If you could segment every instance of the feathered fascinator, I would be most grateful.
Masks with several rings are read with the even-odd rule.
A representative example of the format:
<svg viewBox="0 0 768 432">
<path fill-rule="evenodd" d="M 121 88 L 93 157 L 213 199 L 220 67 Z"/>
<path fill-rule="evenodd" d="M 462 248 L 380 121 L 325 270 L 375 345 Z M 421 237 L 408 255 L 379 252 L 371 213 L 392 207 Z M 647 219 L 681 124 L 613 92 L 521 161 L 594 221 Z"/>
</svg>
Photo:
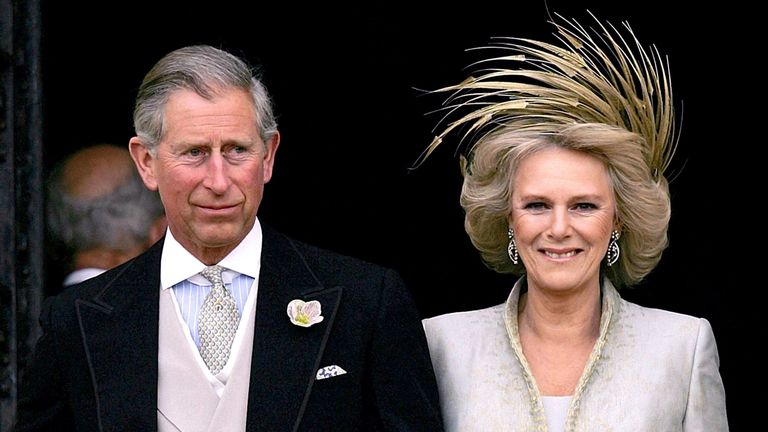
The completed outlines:
<svg viewBox="0 0 768 432">
<path fill-rule="evenodd" d="M 554 24 L 559 45 L 522 38 L 495 38 L 487 48 L 501 50 L 504 55 L 480 61 L 474 65 L 490 65 L 477 77 L 471 77 L 461 83 L 433 91 L 453 93 L 444 103 L 446 114 L 440 124 L 454 115 L 463 115 L 459 119 L 451 122 L 437 135 L 420 157 L 418 163 L 427 158 L 449 133 L 460 127 L 464 131 L 462 141 L 477 134 L 483 136 L 502 127 L 517 127 L 555 133 L 563 127 L 577 123 L 600 123 L 619 127 L 642 136 L 648 148 L 648 165 L 655 179 L 661 176 L 667 168 L 675 149 L 674 114 L 668 61 L 653 47 L 649 50 L 644 49 L 628 25 L 624 22 L 625 35 L 608 22 L 604 26 L 595 16 L 596 28 L 585 28 L 576 21 L 570 21 L 558 15 Z"/>
</svg>

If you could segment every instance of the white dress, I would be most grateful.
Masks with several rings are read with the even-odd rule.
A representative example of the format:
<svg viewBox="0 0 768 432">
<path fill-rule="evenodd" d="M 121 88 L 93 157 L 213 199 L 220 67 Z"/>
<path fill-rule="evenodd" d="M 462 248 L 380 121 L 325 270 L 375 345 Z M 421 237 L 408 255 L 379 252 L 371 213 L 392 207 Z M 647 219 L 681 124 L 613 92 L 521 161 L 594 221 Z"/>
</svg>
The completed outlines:
<svg viewBox="0 0 768 432">
<path fill-rule="evenodd" d="M 568 408 L 564 431 L 666 431 L 728 431 L 724 389 L 719 372 L 719 359 L 713 333 L 707 320 L 666 311 L 641 307 L 622 300 L 607 278 L 603 283 L 600 333 Z M 547 421 L 541 397 L 520 345 L 517 323 L 518 300 L 524 281 L 522 277 L 515 285 L 506 303 L 482 310 L 442 315 L 423 321 L 437 380 L 446 432 L 497 431 L 547 431 Z"/>
</svg>

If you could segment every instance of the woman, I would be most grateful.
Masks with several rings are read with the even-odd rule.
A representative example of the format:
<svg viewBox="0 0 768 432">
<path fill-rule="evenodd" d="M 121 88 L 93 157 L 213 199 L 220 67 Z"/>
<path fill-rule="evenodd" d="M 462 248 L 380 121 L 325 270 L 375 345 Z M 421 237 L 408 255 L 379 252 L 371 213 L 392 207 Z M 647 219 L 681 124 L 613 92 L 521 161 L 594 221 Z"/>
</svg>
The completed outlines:
<svg viewBox="0 0 768 432">
<path fill-rule="evenodd" d="M 664 172 L 673 153 L 673 114 L 668 70 L 658 51 L 645 52 L 629 29 L 629 38 L 600 24 L 594 33 L 566 20 L 556 25 L 562 47 L 532 40 L 504 39 L 496 46 L 511 52 L 485 62 L 520 62 L 527 69 L 492 68 L 481 76 L 441 90 L 451 92 L 449 110 L 473 110 L 448 126 L 427 150 L 426 156 L 455 128 L 466 126 L 465 137 L 480 136 L 470 147 L 465 161 L 461 203 L 466 212 L 465 228 L 487 265 L 498 272 L 520 274 L 505 304 L 482 310 L 449 314 L 423 321 L 437 378 L 447 431 L 720 431 L 728 429 L 718 355 L 711 326 L 703 319 L 639 306 L 622 300 L 616 289 L 637 283 L 656 266 L 666 245 L 671 202 Z"/>
</svg>

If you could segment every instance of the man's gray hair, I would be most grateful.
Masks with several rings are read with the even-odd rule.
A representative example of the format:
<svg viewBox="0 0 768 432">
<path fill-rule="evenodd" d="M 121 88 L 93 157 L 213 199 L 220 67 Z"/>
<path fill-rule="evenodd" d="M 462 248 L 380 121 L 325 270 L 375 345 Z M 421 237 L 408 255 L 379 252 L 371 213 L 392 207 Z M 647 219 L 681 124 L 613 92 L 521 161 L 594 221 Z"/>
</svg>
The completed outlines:
<svg viewBox="0 0 768 432">
<path fill-rule="evenodd" d="M 210 46 L 201 45 L 181 48 L 171 52 L 158 61 L 145 77 L 139 89 L 134 110 L 134 127 L 137 135 L 143 144 L 153 156 L 164 132 L 164 108 L 171 94 L 182 89 L 192 90 L 203 98 L 211 99 L 225 89 L 240 89 L 251 94 L 256 113 L 257 128 L 261 138 L 265 145 L 277 131 L 277 125 L 269 95 L 265 87 L 253 70 L 241 59 L 227 52 Z"/>
</svg>

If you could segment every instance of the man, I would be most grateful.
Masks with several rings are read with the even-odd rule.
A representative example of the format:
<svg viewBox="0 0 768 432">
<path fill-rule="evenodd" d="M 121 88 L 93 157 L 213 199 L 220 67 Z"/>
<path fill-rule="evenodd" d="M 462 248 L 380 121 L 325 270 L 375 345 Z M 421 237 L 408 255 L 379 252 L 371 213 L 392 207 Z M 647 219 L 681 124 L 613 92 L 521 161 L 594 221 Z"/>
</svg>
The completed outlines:
<svg viewBox="0 0 768 432">
<path fill-rule="evenodd" d="M 105 144 L 88 147 L 76 152 L 62 161 L 54 170 L 49 180 L 47 214 L 48 231 L 55 243 L 69 257 L 62 264 L 70 273 L 64 278 L 63 286 L 70 286 L 104 272 L 125 262 L 146 250 L 164 234 L 166 225 L 161 201 L 157 193 L 145 188 L 127 149 Z"/>
<path fill-rule="evenodd" d="M 146 76 L 138 93 L 134 118 L 137 136 L 130 140 L 130 151 L 146 186 L 161 193 L 169 228 L 164 239 L 134 260 L 47 301 L 41 320 L 44 332 L 28 371 L 19 402 L 19 429 L 167 431 L 442 431 L 435 381 L 419 316 L 399 277 L 394 272 L 302 244 L 260 224 L 256 214 L 266 182 L 270 180 L 280 137 L 265 88 L 240 59 L 210 46 L 180 48 L 160 60 Z"/>
</svg>

